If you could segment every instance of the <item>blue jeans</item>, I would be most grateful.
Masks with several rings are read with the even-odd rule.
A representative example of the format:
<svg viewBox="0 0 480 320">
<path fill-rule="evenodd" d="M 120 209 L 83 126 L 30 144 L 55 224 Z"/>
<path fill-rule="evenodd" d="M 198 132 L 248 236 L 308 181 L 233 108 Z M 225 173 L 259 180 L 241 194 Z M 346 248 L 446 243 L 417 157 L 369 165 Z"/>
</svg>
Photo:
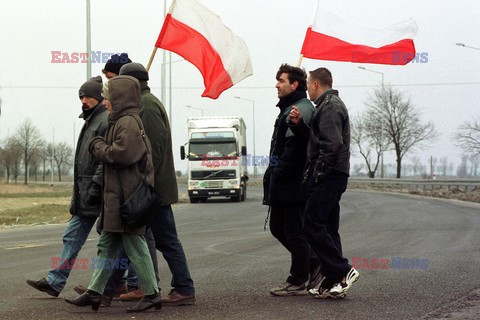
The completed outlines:
<svg viewBox="0 0 480 320">
<path fill-rule="evenodd" d="M 152 215 L 149 221 L 149 227 L 151 230 L 155 239 L 156 248 L 161 252 L 168 265 L 172 275 L 171 286 L 178 292 L 183 295 L 195 295 L 195 290 L 194 285 L 190 275 L 184 251 L 181 243 L 178 238 L 175 222 L 171 206 L 167 205 L 159 208 Z"/>
<path fill-rule="evenodd" d="M 91 218 L 75 216 L 72 216 L 64 232 L 63 239 L 63 250 L 61 256 L 62 261 L 68 260 L 70 266 L 72 264 L 72 260 L 76 259 L 77 255 L 84 244 L 97 218 Z M 47 281 L 57 292 L 61 292 L 66 285 L 66 281 L 72 268 L 60 268 L 58 269 L 51 269 L 48 274 Z"/>
</svg>

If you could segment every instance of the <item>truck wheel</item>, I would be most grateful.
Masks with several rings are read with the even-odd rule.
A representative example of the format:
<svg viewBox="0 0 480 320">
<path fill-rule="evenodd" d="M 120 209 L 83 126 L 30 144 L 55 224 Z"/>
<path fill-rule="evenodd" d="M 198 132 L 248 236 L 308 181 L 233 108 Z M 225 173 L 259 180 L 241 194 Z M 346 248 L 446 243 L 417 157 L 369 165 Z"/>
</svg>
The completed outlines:
<svg viewBox="0 0 480 320">
<path fill-rule="evenodd" d="M 200 200 L 198 198 L 190 198 L 190 203 L 196 203 Z"/>
</svg>

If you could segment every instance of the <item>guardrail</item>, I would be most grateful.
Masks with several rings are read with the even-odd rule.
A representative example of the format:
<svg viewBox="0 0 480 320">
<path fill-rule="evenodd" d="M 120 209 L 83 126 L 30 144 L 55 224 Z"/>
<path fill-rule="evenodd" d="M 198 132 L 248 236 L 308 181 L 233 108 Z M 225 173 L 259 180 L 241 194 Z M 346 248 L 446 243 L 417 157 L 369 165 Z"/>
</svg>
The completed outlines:
<svg viewBox="0 0 480 320">
<path fill-rule="evenodd" d="M 396 188 L 405 188 L 417 190 L 421 189 L 426 190 L 446 189 L 449 191 L 456 189 L 464 192 L 468 192 L 480 189 L 480 179 L 434 179 L 436 180 L 428 179 L 391 179 L 369 178 L 349 177 L 349 184 L 353 186 L 361 184 L 362 185 L 376 186 Z"/>
</svg>

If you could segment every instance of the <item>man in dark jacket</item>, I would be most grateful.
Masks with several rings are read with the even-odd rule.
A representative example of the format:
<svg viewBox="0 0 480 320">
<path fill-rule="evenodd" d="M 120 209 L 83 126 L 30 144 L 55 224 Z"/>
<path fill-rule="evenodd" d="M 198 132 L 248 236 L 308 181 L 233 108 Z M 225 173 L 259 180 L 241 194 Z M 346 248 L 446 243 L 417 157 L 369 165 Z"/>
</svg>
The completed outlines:
<svg viewBox="0 0 480 320">
<path fill-rule="evenodd" d="M 147 70 L 139 63 L 128 63 L 120 69 L 120 75 L 128 75 L 136 78 L 140 82 L 141 90 L 140 116 L 144 125 L 146 134 L 152 145 L 153 162 L 155 170 L 155 181 L 154 186 L 161 196 L 162 205 L 152 215 L 148 225 L 152 232 L 155 239 L 156 248 L 163 254 L 172 274 L 171 284 L 173 288 L 168 295 L 161 300 L 166 305 L 190 305 L 195 303 L 195 289 L 189 271 L 184 251 L 181 243 L 178 238 L 174 217 L 171 206 L 178 201 L 178 192 L 173 157 L 171 135 L 171 131 L 166 111 L 158 98 L 151 93 L 147 83 L 149 79 Z"/>
<path fill-rule="evenodd" d="M 104 136 L 108 125 L 108 111 L 101 106 L 102 78 L 98 76 L 88 80 L 80 87 L 79 92 L 83 113 L 80 115 L 85 121 L 80 133 L 75 154 L 74 167 L 74 184 L 70 210 L 72 216 L 64 232 L 63 241 L 64 246 L 61 256 L 52 258 L 52 268 L 49 272 L 47 277 L 38 281 L 32 280 L 27 280 L 28 284 L 36 289 L 52 296 L 57 297 L 64 287 L 72 266 L 79 252 L 86 240 L 100 212 L 101 205 L 102 164 L 91 155 L 88 150 L 88 142 L 96 136 Z"/>
<path fill-rule="evenodd" d="M 282 64 L 276 75 L 277 82 L 276 86 L 279 100 L 277 105 L 279 112 L 275 122 L 270 151 L 270 164 L 264 175 L 264 204 L 270 205 L 270 228 L 272 235 L 291 253 L 291 260 L 290 275 L 283 284 L 270 290 L 271 295 L 282 296 L 303 295 L 307 294 L 305 283 L 309 279 L 310 256 L 308 243 L 302 231 L 304 198 L 301 191 L 302 172 L 306 161 L 306 149 L 308 139 L 302 139 L 294 135 L 287 125 L 287 118 L 293 105 L 301 110 L 305 118 L 309 119 L 314 111 L 313 105 L 306 97 L 306 72 L 300 68 Z"/>
<path fill-rule="evenodd" d="M 290 127 L 297 137 L 308 137 L 307 158 L 308 164 L 305 176 L 307 191 L 307 200 L 305 208 L 305 217 L 304 230 L 311 247 L 322 263 L 321 272 L 326 278 L 317 287 L 308 291 L 316 298 L 343 298 L 351 286 L 359 278 L 359 272 L 352 268 L 347 259 L 343 257 L 339 232 L 340 208 L 339 203 L 342 195 L 346 189 L 349 174 L 350 142 L 350 132 L 348 112 L 343 102 L 338 95 L 338 91 L 332 89 L 332 76 L 329 70 L 325 68 L 319 68 L 309 73 L 307 87 L 310 99 L 316 104 L 316 110 L 310 121 L 304 118 L 302 111 L 297 108 L 292 108 L 290 115 Z"/>
</svg>

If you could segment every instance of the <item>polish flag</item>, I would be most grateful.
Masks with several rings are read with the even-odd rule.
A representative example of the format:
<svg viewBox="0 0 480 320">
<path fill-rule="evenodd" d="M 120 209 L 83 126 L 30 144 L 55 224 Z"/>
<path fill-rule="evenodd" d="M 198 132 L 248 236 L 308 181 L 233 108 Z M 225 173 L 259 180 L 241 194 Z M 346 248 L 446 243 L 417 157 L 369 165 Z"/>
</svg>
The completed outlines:
<svg viewBox="0 0 480 320">
<path fill-rule="evenodd" d="M 181 56 L 196 66 L 203 76 L 205 88 L 202 96 L 216 99 L 225 90 L 252 74 L 252 65 L 248 49 L 244 41 L 223 24 L 220 18 L 203 5 L 195 0 L 174 0 L 165 19 L 163 26 L 155 46 L 174 52 Z"/>
<path fill-rule="evenodd" d="M 322 8 L 319 0 L 317 6 L 312 25 L 308 28 L 301 52 L 304 57 L 313 59 L 356 62 L 361 63 L 389 64 L 394 65 L 404 65 L 411 61 L 415 57 L 416 53 L 413 39 L 417 33 L 418 27 L 413 19 L 387 27 L 373 27 L 360 24 Z"/>
</svg>

